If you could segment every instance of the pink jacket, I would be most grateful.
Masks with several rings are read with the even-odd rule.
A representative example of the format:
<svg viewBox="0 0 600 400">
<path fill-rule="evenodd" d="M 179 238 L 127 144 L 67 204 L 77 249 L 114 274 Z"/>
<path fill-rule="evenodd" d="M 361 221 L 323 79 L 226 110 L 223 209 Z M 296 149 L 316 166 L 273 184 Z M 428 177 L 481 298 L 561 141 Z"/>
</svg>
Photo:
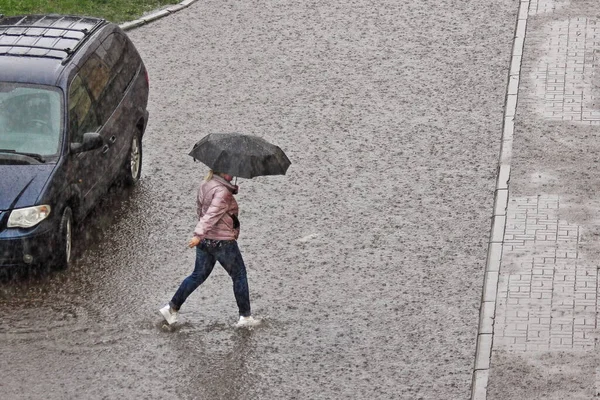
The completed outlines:
<svg viewBox="0 0 600 400">
<path fill-rule="evenodd" d="M 199 220 L 194 231 L 194 236 L 204 239 L 225 240 L 237 240 L 239 233 L 239 227 L 234 229 L 234 220 L 231 215 L 237 216 L 239 211 L 237 202 L 233 196 L 236 187 L 219 176 L 215 175 L 211 180 L 203 182 L 198 190 L 197 203 L 197 212 Z"/>
</svg>

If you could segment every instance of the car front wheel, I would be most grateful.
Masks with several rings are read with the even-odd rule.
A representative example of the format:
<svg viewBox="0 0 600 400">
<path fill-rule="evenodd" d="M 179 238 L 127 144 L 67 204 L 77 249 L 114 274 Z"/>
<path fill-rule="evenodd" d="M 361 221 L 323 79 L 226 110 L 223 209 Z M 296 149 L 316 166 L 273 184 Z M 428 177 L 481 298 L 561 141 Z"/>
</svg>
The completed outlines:
<svg viewBox="0 0 600 400">
<path fill-rule="evenodd" d="M 132 186 L 136 184 L 139 180 L 141 175 L 142 163 L 142 146 L 140 134 L 137 130 L 133 136 L 128 155 L 123 166 L 123 180 L 124 184 L 128 186 Z"/>
<path fill-rule="evenodd" d="M 65 207 L 60 221 L 58 243 L 56 255 L 53 267 L 58 270 L 65 269 L 69 267 L 71 261 L 72 253 L 73 229 L 73 221 L 72 212 L 69 207 Z"/>
</svg>

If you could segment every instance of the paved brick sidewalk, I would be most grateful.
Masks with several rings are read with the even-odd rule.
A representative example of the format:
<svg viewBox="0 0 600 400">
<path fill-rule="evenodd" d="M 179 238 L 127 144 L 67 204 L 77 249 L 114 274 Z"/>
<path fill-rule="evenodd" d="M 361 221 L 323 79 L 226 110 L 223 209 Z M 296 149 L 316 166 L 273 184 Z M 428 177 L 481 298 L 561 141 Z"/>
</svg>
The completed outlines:
<svg viewBox="0 0 600 400">
<path fill-rule="evenodd" d="M 560 196 L 543 195 L 520 198 L 511 198 L 509 202 L 498 289 L 494 339 L 494 349 L 523 350 L 593 350 L 595 345 L 594 335 L 597 324 L 597 267 L 578 257 L 580 227 L 559 219 Z"/>
<path fill-rule="evenodd" d="M 521 0 L 507 103 L 506 121 L 500 167 L 511 171 L 510 181 L 519 179 L 519 191 L 508 183 L 508 201 L 503 202 L 506 208 L 496 206 L 488 266 L 480 326 L 480 343 L 475 370 L 473 399 L 584 399 L 600 397 L 600 370 L 598 360 L 599 262 L 580 250 L 586 246 L 586 231 L 598 225 L 598 221 L 569 220 L 569 209 L 574 201 L 584 208 L 588 198 L 576 199 L 568 190 L 563 171 L 581 161 L 580 171 L 595 168 L 572 156 L 587 144 L 579 139 L 594 136 L 593 126 L 600 125 L 599 79 L 600 69 L 600 6 L 594 1 L 542 0 Z M 568 154 L 572 161 L 555 166 L 551 156 L 544 158 L 543 151 Z M 531 146 L 515 161 L 518 146 Z M 497 221 L 504 222 L 504 232 L 498 235 Z M 543 185 L 549 176 L 555 178 L 554 185 Z M 536 156 L 530 163 L 522 155 L 527 153 Z M 495 296 L 488 295 L 497 279 Z M 500 249 L 499 267 L 493 263 Z M 490 344 L 484 340 L 490 333 L 493 339 Z M 544 145 L 544 149 L 536 148 L 532 143 Z M 543 165 L 544 160 L 549 170 L 540 169 Z M 498 187 L 497 196 L 506 188 Z M 593 210 L 587 214 L 597 219 Z M 489 380 L 492 390 L 485 390 Z M 490 320 L 493 314 L 493 331 Z"/>
</svg>

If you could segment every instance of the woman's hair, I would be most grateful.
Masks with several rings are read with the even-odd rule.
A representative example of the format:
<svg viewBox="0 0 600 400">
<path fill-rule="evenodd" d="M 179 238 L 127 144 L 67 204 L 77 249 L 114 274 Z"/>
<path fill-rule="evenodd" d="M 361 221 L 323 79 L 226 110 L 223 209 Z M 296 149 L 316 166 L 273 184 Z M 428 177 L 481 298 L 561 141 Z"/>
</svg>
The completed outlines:
<svg viewBox="0 0 600 400">
<path fill-rule="evenodd" d="M 206 181 L 210 181 L 213 177 L 213 176 L 215 173 L 211 168 L 207 174 L 204 179 Z"/>
</svg>

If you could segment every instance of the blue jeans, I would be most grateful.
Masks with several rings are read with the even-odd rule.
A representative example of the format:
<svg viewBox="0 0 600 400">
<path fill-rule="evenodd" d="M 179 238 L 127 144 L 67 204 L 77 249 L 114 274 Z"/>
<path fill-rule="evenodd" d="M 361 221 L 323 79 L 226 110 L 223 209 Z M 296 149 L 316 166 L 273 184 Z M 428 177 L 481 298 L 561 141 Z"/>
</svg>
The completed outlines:
<svg viewBox="0 0 600 400">
<path fill-rule="evenodd" d="M 206 280 L 212 271 L 217 260 L 232 278 L 234 294 L 240 315 L 246 317 L 251 315 L 249 293 L 246 270 L 240 250 L 235 240 L 225 241 L 204 240 L 196 247 L 196 255 L 195 268 L 191 275 L 184 279 L 170 302 L 171 307 L 178 310 L 192 292 Z"/>
</svg>

